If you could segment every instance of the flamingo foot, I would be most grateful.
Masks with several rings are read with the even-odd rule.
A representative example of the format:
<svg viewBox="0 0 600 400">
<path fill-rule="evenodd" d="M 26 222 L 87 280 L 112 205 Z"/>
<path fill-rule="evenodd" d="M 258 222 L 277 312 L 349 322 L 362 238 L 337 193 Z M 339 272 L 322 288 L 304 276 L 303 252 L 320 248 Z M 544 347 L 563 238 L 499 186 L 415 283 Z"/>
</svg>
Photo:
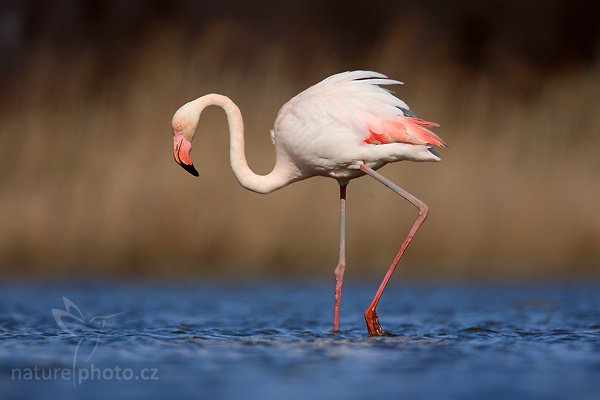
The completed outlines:
<svg viewBox="0 0 600 400">
<path fill-rule="evenodd" d="M 374 308 L 369 308 L 364 314 L 369 336 L 382 336 L 384 335 L 383 331 L 379 322 L 378 316 Z"/>
</svg>

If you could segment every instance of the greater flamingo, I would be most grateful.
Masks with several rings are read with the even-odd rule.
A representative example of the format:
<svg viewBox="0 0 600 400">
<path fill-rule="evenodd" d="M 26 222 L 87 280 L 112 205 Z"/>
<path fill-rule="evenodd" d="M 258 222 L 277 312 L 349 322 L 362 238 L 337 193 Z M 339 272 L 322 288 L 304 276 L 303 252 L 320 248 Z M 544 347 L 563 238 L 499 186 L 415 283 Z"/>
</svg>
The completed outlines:
<svg viewBox="0 0 600 400">
<path fill-rule="evenodd" d="M 367 174 L 414 205 L 418 210 L 416 219 L 364 314 L 369 336 L 383 335 L 376 311 L 377 304 L 401 257 L 415 234 L 426 218 L 428 211 L 426 204 L 375 171 L 388 163 L 404 160 L 417 161 L 441 161 L 433 146 L 444 147 L 445 142 L 428 129 L 440 125 L 414 117 L 407 104 L 379 85 L 402 84 L 379 73 L 368 71 L 351 71 L 333 75 L 305 90 L 290 100 L 279 111 L 270 136 L 276 150 L 276 161 L 273 171 L 266 175 L 257 175 L 247 165 L 244 148 L 244 130 L 241 112 L 234 102 L 224 95 L 208 94 L 187 103 L 177 110 L 172 120 L 175 161 L 194 176 L 199 176 L 190 157 L 192 142 L 200 116 L 204 108 L 213 105 L 221 107 L 226 112 L 230 133 L 230 160 L 232 169 L 239 183 L 246 189 L 263 194 L 270 193 L 291 183 L 315 176 L 332 177 L 339 183 L 340 203 L 340 233 L 339 260 L 334 272 L 336 284 L 335 291 L 333 331 L 339 331 L 339 317 L 343 278 L 346 265 L 345 256 L 345 222 L 346 188 L 350 180 Z"/>
</svg>

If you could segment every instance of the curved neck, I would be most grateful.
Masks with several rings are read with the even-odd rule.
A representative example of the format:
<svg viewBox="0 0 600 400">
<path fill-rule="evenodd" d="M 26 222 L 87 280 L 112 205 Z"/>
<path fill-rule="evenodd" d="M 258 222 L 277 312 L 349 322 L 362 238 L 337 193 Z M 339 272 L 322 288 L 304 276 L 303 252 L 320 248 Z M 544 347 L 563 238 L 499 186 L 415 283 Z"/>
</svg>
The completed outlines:
<svg viewBox="0 0 600 400">
<path fill-rule="evenodd" d="M 211 94 L 200 97 L 189 104 L 194 105 L 198 113 L 198 120 L 203 109 L 209 106 L 213 105 L 221 107 L 225 112 L 227 117 L 230 133 L 230 161 L 233 172 L 239 183 L 246 189 L 259 193 L 269 193 L 293 182 L 299 179 L 299 174 L 293 163 L 288 159 L 287 154 L 282 153 L 276 147 L 276 161 L 274 169 L 268 175 L 259 175 L 253 172 L 248 165 L 245 154 L 244 128 L 242 116 L 240 110 L 234 102 L 225 96 L 217 94 Z"/>
</svg>

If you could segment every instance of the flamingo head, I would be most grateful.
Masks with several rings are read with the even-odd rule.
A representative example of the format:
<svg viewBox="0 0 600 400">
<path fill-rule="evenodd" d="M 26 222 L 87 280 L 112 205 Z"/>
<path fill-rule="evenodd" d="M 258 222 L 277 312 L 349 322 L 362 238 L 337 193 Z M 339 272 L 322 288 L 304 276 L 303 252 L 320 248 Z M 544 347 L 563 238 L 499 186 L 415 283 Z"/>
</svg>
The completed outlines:
<svg viewBox="0 0 600 400">
<path fill-rule="evenodd" d="M 173 119 L 173 128 L 174 148 L 173 152 L 175 161 L 185 170 L 194 176 L 199 176 L 198 172 L 194 166 L 190 155 L 192 148 L 192 142 L 197 122 L 195 124 L 192 119 L 188 118 L 189 116 L 182 107 L 175 115 Z"/>
</svg>

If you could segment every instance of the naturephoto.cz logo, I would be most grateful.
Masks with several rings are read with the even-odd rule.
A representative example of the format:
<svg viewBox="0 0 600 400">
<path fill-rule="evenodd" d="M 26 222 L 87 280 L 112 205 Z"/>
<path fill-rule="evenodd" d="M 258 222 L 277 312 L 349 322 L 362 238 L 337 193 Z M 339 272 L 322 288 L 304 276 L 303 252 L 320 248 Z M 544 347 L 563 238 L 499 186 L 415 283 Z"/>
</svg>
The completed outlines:
<svg viewBox="0 0 600 400">
<path fill-rule="evenodd" d="M 97 316 L 87 319 L 77 305 L 67 298 L 63 296 L 64 309 L 51 309 L 52 314 L 57 325 L 66 333 L 77 340 L 70 368 L 62 367 L 45 367 L 35 366 L 28 368 L 12 368 L 12 380 L 71 380 L 74 386 L 89 380 L 158 380 L 158 368 L 144 368 L 136 370 L 132 368 L 123 368 L 117 365 L 110 367 L 98 367 L 89 361 L 96 351 L 102 335 L 105 331 L 107 321 L 126 313 L 122 312 L 101 316 Z M 90 354 L 81 354 L 81 348 L 86 348 Z M 91 342 L 89 346 L 81 346 L 86 341 Z"/>
</svg>

